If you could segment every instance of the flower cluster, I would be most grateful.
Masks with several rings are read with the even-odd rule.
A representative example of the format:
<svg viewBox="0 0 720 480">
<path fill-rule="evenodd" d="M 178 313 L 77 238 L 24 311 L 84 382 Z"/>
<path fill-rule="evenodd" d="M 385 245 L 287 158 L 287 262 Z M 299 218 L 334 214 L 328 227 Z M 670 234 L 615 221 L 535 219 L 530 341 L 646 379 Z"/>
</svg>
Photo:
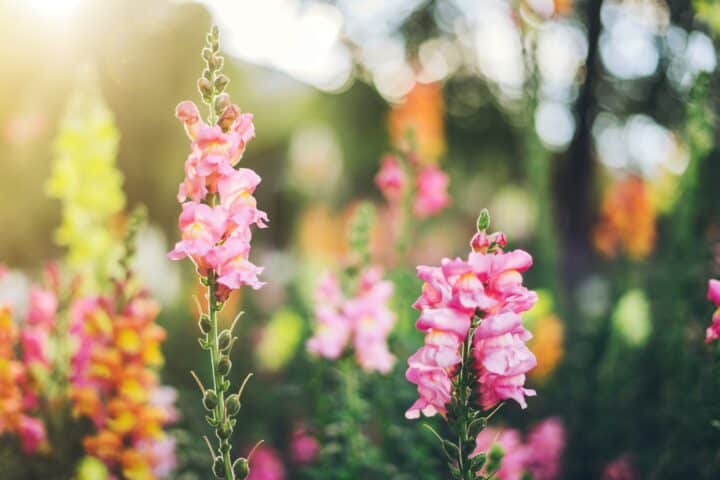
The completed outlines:
<svg viewBox="0 0 720 480">
<path fill-rule="evenodd" d="M 169 254 L 170 259 L 177 260 L 188 257 L 194 262 L 201 276 L 207 276 L 211 269 L 217 274 L 219 300 L 226 299 L 230 291 L 248 285 L 256 289 L 263 285 L 256 276 L 263 270 L 248 260 L 250 250 L 251 226 L 266 227 L 267 215 L 258 209 L 253 194 L 261 179 L 253 170 L 245 168 L 235 168 L 254 132 L 251 114 L 241 114 L 237 105 L 229 104 L 224 110 L 217 125 L 209 126 L 201 120 L 199 112 L 194 103 L 187 101 L 177 105 L 176 116 L 182 121 L 191 140 L 191 152 L 185 164 L 185 178 L 179 189 L 178 200 L 183 203 L 179 223 L 182 239 Z"/>
<path fill-rule="evenodd" d="M 357 284 L 352 297 L 345 297 L 337 276 L 329 273 L 320 280 L 316 293 L 316 326 L 314 334 L 307 342 L 307 348 L 313 354 L 330 359 L 338 359 L 348 346 L 352 343 L 357 361 L 363 370 L 388 373 L 394 365 L 395 358 L 390 352 L 387 345 L 387 339 L 397 319 L 388 304 L 393 292 L 393 283 L 383 280 L 382 270 L 377 267 L 370 267 L 362 271 L 357 278 Z"/>
<path fill-rule="evenodd" d="M 524 443 L 519 431 L 512 429 L 506 429 L 501 432 L 493 428 L 484 429 L 477 437 L 475 454 L 488 451 L 494 442 L 499 443 L 504 452 L 503 460 L 500 468 L 496 473 L 498 480 L 522 480 L 529 473 L 534 480 L 555 480 L 560 473 L 562 456 L 565 448 L 565 430 L 561 421 L 556 418 L 549 418 L 535 425 L 530 431 Z"/>
<path fill-rule="evenodd" d="M 708 283 L 708 291 L 707 296 L 710 301 L 714 303 L 717 308 L 713 314 L 711 324 L 706 331 L 706 342 L 711 342 L 720 338 L 720 280 L 710 279 Z"/>
<path fill-rule="evenodd" d="M 411 198 L 412 203 L 411 207 L 413 215 L 419 218 L 423 218 L 435 215 L 447 207 L 451 202 L 447 191 L 449 184 L 449 176 L 435 165 L 421 165 L 415 154 L 403 155 L 386 154 L 381 161 L 381 167 L 375 179 L 376 184 L 393 208 L 399 205 L 407 198 Z"/>
<path fill-rule="evenodd" d="M 16 358 L 15 349 L 19 339 L 18 332 L 13 320 L 9 306 L 4 305 L 0 307 L 0 436 L 7 433 L 19 436 L 22 449 L 25 453 L 34 453 L 45 443 L 46 435 L 45 426 L 41 419 L 31 415 L 31 411 L 37 406 L 37 398 L 29 383 L 29 371 L 27 363 Z"/>
<path fill-rule="evenodd" d="M 178 417 L 173 405 L 175 397 L 174 390 L 159 384 L 157 370 L 164 361 L 160 348 L 166 332 L 155 323 L 158 305 L 141 292 L 126 300 L 109 296 L 87 297 L 76 300 L 71 307 L 71 332 L 79 341 L 72 358 L 71 398 L 74 414 L 91 418 L 97 430 L 82 441 L 87 453 L 103 461 L 110 471 L 125 478 L 151 479 L 167 478 L 174 465 L 174 440 L 162 430 Z"/>
<path fill-rule="evenodd" d="M 475 370 L 476 386 L 482 408 L 488 409 L 505 399 L 514 399 L 524 408 L 526 395 L 535 395 L 534 391 L 524 388 L 525 374 L 536 365 L 536 358 L 524 343 L 532 337 L 523 325 L 520 313 L 529 310 L 537 300 L 537 294 L 523 286 L 522 273 L 532 265 L 532 257 L 523 250 L 503 251 L 507 243 L 503 233 L 487 234 L 481 225 L 471 242 L 472 251 L 466 259 L 443 259 L 439 267 L 418 266 L 418 275 L 424 282 L 421 295 L 413 306 L 422 311 L 415 327 L 426 333 L 424 345 L 408 359 L 407 379 L 418 386 L 419 398 L 406 413 L 406 418 L 418 418 L 422 413 L 429 417 L 438 413 L 445 415 L 453 393 L 453 380 L 463 359 L 461 347 L 466 340 L 470 341 Z"/>
<path fill-rule="evenodd" d="M 640 260 L 648 256 L 654 247 L 656 233 L 655 228 L 656 209 L 648 187 L 641 178 L 633 176 L 626 179 L 615 182 L 607 191 L 604 196 L 601 208 L 600 219 L 593 232 L 593 241 L 596 249 L 604 255 L 611 258 L 615 257 L 622 248 L 632 260 Z"/>
</svg>

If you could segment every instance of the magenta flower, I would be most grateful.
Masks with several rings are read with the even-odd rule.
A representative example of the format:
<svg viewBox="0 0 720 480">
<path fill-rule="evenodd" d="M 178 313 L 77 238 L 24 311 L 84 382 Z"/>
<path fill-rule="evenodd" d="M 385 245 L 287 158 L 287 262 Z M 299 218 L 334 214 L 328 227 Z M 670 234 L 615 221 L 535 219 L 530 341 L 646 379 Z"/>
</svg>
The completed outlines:
<svg viewBox="0 0 720 480">
<path fill-rule="evenodd" d="M 720 338 L 720 280 L 710 279 L 708 283 L 708 291 L 707 295 L 708 299 L 714 303 L 717 307 L 712 317 L 712 322 L 706 331 L 706 337 L 705 341 L 709 343 Z"/>
<path fill-rule="evenodd" d="M 339 358 L 351 342 L 356 359 L 363 370 L 387 373 L 393 368 L 395 358 L 387 347 L 387 339 L 397 319 L 388 304 L 393 292 L 392 282 L 382 280 L 382 270 L 375 267 L 365 269 L 359 276 L 354 297 L 346 298 L 341 289 L 337 277 L 327 273 L 319 282 L 316 293 L 316 323 L 314 335 L 307 341 L 307 348 L 312 354 L 333 360 Z"/>
<path fill-rule="evenodd" d="M 33 325 L 45 325 L 51 328 L 55 321 L 55 317 L 58 307 L 58 300 L 54 292 L 50 290 L 43 289 L 37 286 L 33 286 L 30 292 L 29 309 L 27 317 L 28 324 Z"/>
</svg>

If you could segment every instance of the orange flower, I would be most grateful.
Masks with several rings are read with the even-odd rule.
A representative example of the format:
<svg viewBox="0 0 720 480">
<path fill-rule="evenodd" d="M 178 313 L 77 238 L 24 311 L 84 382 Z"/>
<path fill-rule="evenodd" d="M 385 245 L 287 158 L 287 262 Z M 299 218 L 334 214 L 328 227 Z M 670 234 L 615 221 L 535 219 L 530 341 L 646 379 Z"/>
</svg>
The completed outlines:
<svg viewBox="0 0 720 480">
<path fill-rule="evenodd" d="M 562 358 L 564 353 L 563 343 L 564 335 L 564 329 L 561 320 L 554 314 L 546 314 L 535 319 L 533 323 L 533 338 L 529 343 L 529 347 L 534 353 L 537 359 L 537 365 L 534 369 L 530 371 L 529 376 L 534 382 L 541 382 L 547 378 L 554 370 L 557 366 Z"/>
<path fill-rule="evenodd" d="M 390 112 L 388 119 L 388 125 L 392 144 L 399 148 L 408 149 L 407 143 L 408 135 L 412 135 L 413 140 L 421 157 L 430 163 L 436 163 L 438 158 L 445 152 L 444 111 L 444 103 L 441 85 L 437 83 L 424 84 L 416 83 L 415 87 L 409 92 L 402 103 L 393 107 Z"/>
<path fill-rule="evenodd" d="M 605 256 L 615 258 L 620 250 L 624 250 L 629 257 L 634 260 L 642 260 L 650 254 L 654 246 L 655 236 L 656 209 L 649 189 L 642 179 L 634 175 L 625 179 L 617 181 L 608 188 L 603 199 L 600 215 L 600 220 L 593 230 L 593 243 L 596 249 Z"/>
</svg>

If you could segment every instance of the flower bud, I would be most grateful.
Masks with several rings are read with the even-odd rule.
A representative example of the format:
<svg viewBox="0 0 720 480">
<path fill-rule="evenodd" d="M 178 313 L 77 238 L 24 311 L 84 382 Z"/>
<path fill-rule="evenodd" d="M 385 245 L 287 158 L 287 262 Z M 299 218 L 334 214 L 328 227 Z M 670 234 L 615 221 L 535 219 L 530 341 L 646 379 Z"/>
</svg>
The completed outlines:
<svg viewBox="0 0 720 480">
<path fill-rule="evenodd" d="M 230 81 L 229 77 L 226 75 L 221 73 L 216 77 L 215 82 L 215 87 L 217 91 L 224 91 Z"/>
<path fill-rule="evenodd" d="M 490 215 L 488 209 L 483 209 L 477 219 L 477 230 L 480 232 L 486 231 L 489 227 L 490 223 Z"/>
<path fill-rule="evenodd" d="M 238 394 L 232 394 L 227 397 L 226 402 L 226 406 L 228 415 L 233 416 L 237 415 L 241 409 L 241 405 L 240 398 Z"/>
<path fill-rule="evenodd" d="M 224 111 L 230 104 L 230 96 L 226 93 L 222 93 L 216 97 L 214 105 L 215 110 L 219 113 Z"/>
<path fill-rule="evenodd" d="M 230 443 L 226 440 L 222 440 L 220 444 L 220 451 L 224 453 L 226 453 L 230 451 Z"/>
<path fill-rule="evenodd" d="M 232 364 L 231 360 L 226 356 L 223 356 L 219 361 L 217 366 L 217 370 L 220 375 L 223 376 L 227 375 L 230 372 Z"/>
<path fill-rule="evenodd" d="M 202 333 L 207 335 L 211 330 L 211 324 L 210 319 L 207 315 L 203 314 L 202 314 L 199 319 L 198 324 L 199 328 Z"/>
<path fill-rule="evenodd" d="M 477 231 L 472 238 L 470 244 L 472 251 L 476 253 L 482 253 L 486 252 L 490 244 L 489 236 L 483 231 Z"/>
<path fill-rule="evenodd" d="M 211 57 L 213 53 L 211 49 L 206 47 L 202 49 L 202 53 L 201 54 L 202 58 L 206 61 L 208 61 L 210 57 Z"/>
<path fill-rule="evenodd" d="M 213 69 L 218 70 L 222 68 L 224 60 L 222 56 L 218 55 L 212 55 L 208 60 L 208 65 Z"/>
<path fill-rule="evenodd" d="M 248 476 L 250 471 L 249 464 L 248 460 L 244 458 L 238 458 L 233 464 L 232 468 L 237 480 L 245 480 Z"/>
<path fill-rule="evenodd" d="M 215 409 L 218 403 L 217 395 L 214 390 L 208 388 L 203 394 L 203 398 L 202 402 L 206 410 L 211 411 Z"/>
<path fill-rule="evenodd" d="M 218 123 L 222 130 L 226 132 L 231 128 L 233 124 L 240 115 L 240 109 L 235 104 L 229 104 L 223 111 L 220 116 Z"/>
<path fill-rule="evenodd" d="M 231 435 L 232 433 L 232 429 L 229 422 L 225 421 L 226 422 L 221 423 L 219 427 L 217 428 L 216 433 L 218 437 L 222 440 L 228 439 Z"/>
<path fill-rule="evenodd" d="M 213 467 L 213 472 L 217 478 L 224 478 L 225 476 L 224 462 L 222 457 L 218 456 L 214 458 Z"/>
<path fill-rule="evenodd" d="M 212 93 L 212 86 L 209 80 L 203 77 L 198 80 L 197 85 L 198 89 L 203 97 L 207 98 L 211 97 Z"/>
<path fill-rule="evenodd" d="M 218 345 L 220 350 L 224 352 L 230 348 L 232 341 L 231 332 L 228 330 L 223 330 L 220 334 L 218 338 Z"/>
</svg>

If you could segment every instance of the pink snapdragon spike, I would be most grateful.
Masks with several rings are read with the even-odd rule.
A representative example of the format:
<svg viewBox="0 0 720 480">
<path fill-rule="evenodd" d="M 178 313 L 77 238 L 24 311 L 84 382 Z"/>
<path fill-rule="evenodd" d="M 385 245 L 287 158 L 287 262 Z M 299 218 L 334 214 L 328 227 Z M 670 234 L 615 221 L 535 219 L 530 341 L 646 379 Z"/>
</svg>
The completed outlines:
<svg viewBox="0 0 720 480">
<path fill-rule="evenodd" d="M 715 304 L 717 308 L 713 314 L 711 325 L 707 328 L 705 341 L 708 343 L 712 342 L 720 338 L 720 280 L 710 279 L 708 283 L 708 291 L 707 295 L 708 299 Z"/>
<path fill-rule="evenodd" d="M 499 480 L 521 480 L 525 474 L 529 473 L 535 480 L 554 480 L 559 477 L 566 443 L 566 435 L 564 426 L 558 418 L 551 417 L 535 425 L 530 431 L 524 442 L 519 431 L 512 429 L 505 429 L 501 432 L 493 428 L 488 428 L 482 431 L 476 438 L 476 447 L 473 455 L 488 451 L 493 443 L 497 442 L 502 448 L 504 452 L 501 466 L 496 475 Z"/>
<path fill-rule="evenodd" d="M 472 250 L 466 259 L 443 259 L 439 267 L 418 266 L 418 277 L 425 282 L 421 294 L 414 306 L 421 311 L 415 327 L 426 333 L 425 345 L 408 360 L 407 379 L 418 386 L 419 399 L 406 413 L 407 418 L 416 419 L 422 413 L 429 416 L 439 413 L 444 416 L 452 393 L 452 380 L 461 361 L 460 348 L 471 330 L 474 317 L 480 321 L 473 329 L 472 350 L 477 378 L 476 389 L 479 393 L 482 408 L 487 410 L 507 399 L 514 399 L 522 408 L 526 407 L 525 397 L 535 395 L 534 391 L 524 387 L 526 373 L 536 366 L 536 358 L 525 344 L 532 336 L 523 326 L 520 313 L 530 309 L 537 300 L 537 294 L 523 286 L 522 273 L 532 265 L 532 256 L 521 250 L 503 252 L 506 241 L 503 233 L 487 234 L 480 230 L 471 241 Z"/>
<path fill-rule="evenodd" d="M 363 370 L 370 372 L 375 371 L 385 374 L 390 372 L 395 362 L 395 358 L 389 350 L 387 344 L 387 339 L 397 319 L 388 304 L 393 292 L 393 283 L 382 279 L 382 270 L 377 267 L 368 267 L 360 273 L 354 295 L 348 298 L 342 292 L 338 278 L 334 275 L 329 273 L 323 276 L 318 285 L 316 293 L 316 323 L 315 332 L 306 345 L 309 352 L 317 356 L 333 360 L 339 358 L 349 346 L 353 348 L 357 362 Z"/>
<path fill-rule="evenodd" d="M 421 165 L 417 156 L 412 153 L 396 154 L 386 154 L 381 161 L 381 166 L 375 178 L 375 183 L 392 207 L 398 207 L 404 199 L 409 197 L 411 213 L 417 218 L 425 218 L 436 215 L 451 204 L 448 192 L 449 184 L 449 176 L 435 165 Z"/>
</svg>

